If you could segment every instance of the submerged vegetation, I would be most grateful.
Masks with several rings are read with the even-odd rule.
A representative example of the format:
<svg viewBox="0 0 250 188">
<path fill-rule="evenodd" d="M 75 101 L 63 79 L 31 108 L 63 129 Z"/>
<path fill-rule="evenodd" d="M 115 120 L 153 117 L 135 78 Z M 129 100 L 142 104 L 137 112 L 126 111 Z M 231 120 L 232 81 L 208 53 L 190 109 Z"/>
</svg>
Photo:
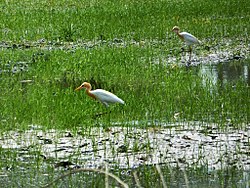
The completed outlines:
<svg viewBox="0 0 250 188">
<path fill-rule="evenodd" d="M 67 169 L 82 167 L 92 161 L 90 168 L 104 168 L 106 162 L 110 171 L 132 187 L 158 187 L 164 184 L 164 179 L 167 186 L 174 187 L 186 186 L 195 187 L 233 187 L 240 182 L 242 186 L 249 185 L 249 149 L 250 85 L 249 44 L 249 11 L 250 1 L 224 0 L 216 2 L 209 0 L 139 1 L 126 0 L 110 1 L 63 1 L 23 1 L 13 0 L 0 2 L 0 39 L 0 162 L 0 182 L 7 187 L 16 187 L 39 186 L 47 184 L 62 174 Z M 73 91 L 84 81 L 90 82 L 94 89 L 101 88 L 115 93 L 125 101 L 125 105 L 113 105 L 108 109 L 80 92 Z M 118 186 L 117 182 L 92 172 L 85 172 L 70 176 L 56 184 L 59 187 L 73 186 L 78 187 L 83 184 L 87 187 L 100 187 L 108 182 L 111 187 Z M 182 44 L 171 31 L 174 25 L 179 25 L 183 30 L 193 33 L 203 44 L 194 48 L 194 60 L 191 67 L 183 67 L 187 58 L 183 54 Z M 151 157 L 154 146 L 166 142 L 168 149 L 160 151 L 156 162 L 149 163 L 143 162 L 137 166 L 122 166 L 120 155 L 133 153 L 135 158 L 144 161 L 144 157 Z M 221 151 L 221 156 L 217 160 L 215 169 L 210 165 L 212 161 L 204 156 L 205 149 L 208 143 L 217 143 L 211 150 Z M 187 158 L 173 155 L 174 165 L 164 158 L 176 146 L 182 151 L 193 147 L 193 154 L 185 154 Z M 106 153 L 113 153 L 109 159 L 103 151 L 108 148 L 98 148 L 105 141 L 114 146 Z M 63 145 L 57 148 L 62 143 L 68 143 L 68 139 L 84 141 L 73 146 Z M 130 134 L 132 129 L 145 130 L 145 134 Z M 34 130 L 38 130 L 46 134 L 53 133 L 51 137 L 41 136 Z M 166 133 L 165 140 L 157 141 L 161 132 Z M 219 66 L 216 78 L 211 65 Z M 210 66 L 209 75 L 204 72 L 204 64 Z M 61 139 L 60 132 L 66 130 L 68 135 Z M 114 142 L 109 141 L 111 136 L 122 138 Z M 104 129 L 108 132 L 94 133 L 90 131 Z M 199 132 L 199 137 L 192 137 L 193 130 Z M 59 156 L 60 151 L 68 150 L 65 156 Z M 149 131 L 158 132 L 151 138 Z M 237 78 L 233 77 L 236 71 L 241 73 Z M 88 158 L 81 157 L 88 153 L 92 154 Z M 124 131 L 111 131 L 117 127 Z M 96 114 L 112 111 L 100 116 Z M 177 146 L 170 141 L 176 139 Z M 44 151 L 44 145 L 50 146 Z M 140 138 L 145 138 L 143 145 Z M 226 144 L 225 148 L 218 143 Z M 92 149 L 87 150 L 89 143 Z M 239 165 L 236 161 L 240 161 L 243 166 Z M 217 168 L 220 163 L 222 168 Z"/>
</svg>

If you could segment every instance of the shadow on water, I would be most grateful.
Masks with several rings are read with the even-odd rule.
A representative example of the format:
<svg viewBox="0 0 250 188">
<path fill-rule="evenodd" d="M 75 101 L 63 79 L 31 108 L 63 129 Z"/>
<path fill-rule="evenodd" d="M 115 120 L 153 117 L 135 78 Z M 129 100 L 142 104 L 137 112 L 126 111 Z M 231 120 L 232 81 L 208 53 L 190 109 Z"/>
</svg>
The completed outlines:
<svg viewBox="0 0 250 188">
<path fill-rule="evenodd" d="M 229 83 L 233 83 L 239 80 L 241 80 L 245 82 L 249 85 L 250 85 L 250 60 L 248 59 L 247 59 L 243 61 L 234 61 L 218 64 L 210 64 L 201 65 L 200 70 L 200 75 L 204 78 L 203 83 L 206 84 L 208 79 L 212 85 L 216 85 L 219 83 L 224 84 Z"/>
</svg>

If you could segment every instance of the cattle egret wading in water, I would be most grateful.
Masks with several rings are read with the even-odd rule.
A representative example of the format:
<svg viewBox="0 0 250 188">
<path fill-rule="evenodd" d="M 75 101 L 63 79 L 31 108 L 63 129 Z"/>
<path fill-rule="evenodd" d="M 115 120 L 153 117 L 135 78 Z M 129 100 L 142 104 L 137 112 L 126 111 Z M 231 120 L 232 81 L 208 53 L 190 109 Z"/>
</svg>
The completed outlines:
<svg viewBox="0 0 250 188">
<path fill-rule="evenodd" d="M 74 90 L 80 90 L 84 88 L 86 89 L 86 94 L 94 99 L 98 100 L 100 102 L 106 106 L 107 107 L 110 105 L 108 104 L 117 103 L 124 104 L 124 101 L 112 93 L 102 89 L 91 90 L 91 84 L 87 82 L 85 82 L 82 84 L 77 88 Z"/>
<path fill-rule="evenodd" d="M 181 40 L 182 40 L 188 45 L 190 54 L 189 58 L 189 62 L 188 66 L 190 64 L 191 58 L 192 49 L 192 45 L 197 44 L 201 44 L 201 43 L 196 37 L 191 34 L 187 32 L 180 32 L 180 28 L 178 26 L 174 26 L 172 30 L 172 31 L 176 33 Z"/>
</svg>

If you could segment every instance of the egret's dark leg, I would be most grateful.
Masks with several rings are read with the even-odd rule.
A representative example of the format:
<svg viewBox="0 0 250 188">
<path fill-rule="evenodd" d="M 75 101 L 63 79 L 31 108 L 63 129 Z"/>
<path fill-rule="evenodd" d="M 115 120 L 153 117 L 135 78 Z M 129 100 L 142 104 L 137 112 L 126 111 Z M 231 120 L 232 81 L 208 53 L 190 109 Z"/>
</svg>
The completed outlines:
<svg viewBox="0 0 250 188">
<path fill-rule="evenodd" d="M 108 113 L 110 113 L 110 111 L 105 111 L 107 112 L 103 112 L 101 113 L 95 114 L 95 117 L 99 117 Z"/>
<path fill-rule="evenodd" d="M 188 67 L 191 63 L 192 53 L 192 48 L 193 47 L 189 46 L 189 54 Z"/>
<path fill-rule="evenodd" d="M 112 111 L 108 109 L 108 104 L 104 103 L 103 103 L 105 106 L 105 108 L 107 111 L 96 114 L 95 113 L 95 117 L 99 117 L 103 115 L 107 114 L 111 112 Z"/>
<path fill-rule="evenodd" d="M 108 122 L 104 124 L 103 127 L 105 131 L 109 131 L 111 129 L 109 127 L 111 126 L 111 122 L 110 118 L 111 110 L 108 110 L 107 113 L 107 117 L 106 115 L 107 121 Z"/>
</svg>

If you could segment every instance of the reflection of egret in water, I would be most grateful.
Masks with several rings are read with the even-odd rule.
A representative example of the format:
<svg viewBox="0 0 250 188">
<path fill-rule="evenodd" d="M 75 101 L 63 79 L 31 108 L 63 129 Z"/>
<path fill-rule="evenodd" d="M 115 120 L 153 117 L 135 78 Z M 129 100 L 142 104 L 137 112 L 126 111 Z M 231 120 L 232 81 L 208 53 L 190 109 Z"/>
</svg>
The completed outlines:
<svg viewBox="0 0 250 188">
<path fill-rule="evenodd" d="M 218 76 L 217 72 L 218 72 L 215 66 L 202 65 L 200 70 L 200 74 L 202 77 L 202 83 L 204 86 L 209 85 L 213 86 L 217 84 L 218 80 Z"/>
<path fill-rule="evenodd" d="M 250 84 L 250 79 L 249 75 L 250 69 L 249 71 L 249 66 L 244 65 L 243 68 L 244 66 L 244 73 L 243 77 L 244 75 L 244 80 L 247 80 L 247 83 Z"/>
<path fill-rule="evenodd" d="M 220 83 L 225 84 L 230 82 L 234 82 L 240 80 L 242 80 L 249 84 L 250 84 L 250 74 L 249 76 L 250 69 L 250 64 L 245 63 L 241 61 L 231 61 L 233 62 L 221 63 L 223 64 L 209 65 L 202 65 L 200 71 L 200 75 L 202 76 L 203 80 L 203 84 L 204 86 L 209 84 L 210 86 L 217 85 L 219 81 Z"/>
</svg>

